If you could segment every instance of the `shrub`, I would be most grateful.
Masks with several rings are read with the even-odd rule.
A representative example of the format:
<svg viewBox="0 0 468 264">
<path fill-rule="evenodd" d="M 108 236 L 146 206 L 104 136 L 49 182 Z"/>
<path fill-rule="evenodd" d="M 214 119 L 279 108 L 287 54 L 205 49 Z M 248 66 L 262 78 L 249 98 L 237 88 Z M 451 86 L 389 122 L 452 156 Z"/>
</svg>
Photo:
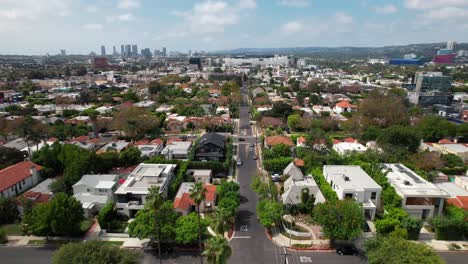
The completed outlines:
<svg viewBox="0 0 468 264">
<path fill-rule="evenodd" d="M 3 244 L 7 242 L 8 241 L 7 239 L 6 232 L 2 229 L 0 227 L 0 244 Z"/>
<path fill-rule="evenodd" d="M 335 201 L 338 199 L 336 194 L 332 189 L 331 187 L 325 179 L 323 175 L 322 171 L 320 167 L 314 168 L 311 172 L 317 184 L 325 198 L 329 201 Z"/>
</svg>

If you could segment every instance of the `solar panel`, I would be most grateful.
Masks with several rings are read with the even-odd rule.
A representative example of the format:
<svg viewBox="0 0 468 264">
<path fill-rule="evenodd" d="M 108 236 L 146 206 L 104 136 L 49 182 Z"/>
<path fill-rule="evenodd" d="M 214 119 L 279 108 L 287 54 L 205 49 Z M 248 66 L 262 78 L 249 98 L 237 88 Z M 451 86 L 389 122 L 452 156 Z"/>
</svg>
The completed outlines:
<svg viewBox="0 0 468 264">
<path fill-rule="evenodd" d="M 414 180 L 414 182 L 419 183 L 423 183 L 418 176 L 410 171 L 406 170 L 401 173 L 407 174 L 406 175 Z"/>
</svg>

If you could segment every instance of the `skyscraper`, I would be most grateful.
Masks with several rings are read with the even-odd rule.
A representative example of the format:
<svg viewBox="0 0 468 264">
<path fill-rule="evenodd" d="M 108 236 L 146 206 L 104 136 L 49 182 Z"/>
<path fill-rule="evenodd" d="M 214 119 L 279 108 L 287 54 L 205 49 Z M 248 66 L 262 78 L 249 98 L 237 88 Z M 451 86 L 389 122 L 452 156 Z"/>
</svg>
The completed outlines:
<svg viewBox="0 0 468 264">
<path fill-rule="evenodd" d="M 101 48 L 101 56 L 106 56 L 106 49 L 104 45 L 102 45 Z"/>
<path fill-rule="evenodd" d="M 61 50 L 60 51 L 61 56 L 66 56 L 66 50 L 63 49 Z"/>
<path fill-rule="evenodd" d="M 125 47 L 125 57 L 130 57 L 131 55 L 131 45 L 129 44 L 128 43 Z"/>
<path fill-rule="evenodd" d="M 135 57 L 138 56 L 138 46 L 135 44 L 132 45 L 132 50 L 131 55 Z"/>
<path fill-rule="evenodd" d="M 454 49 L 455 43 L 454 41 L 448 41 L 447 44 L 446 48 L 452 50 Z"/>
<path fill-rule="evenodd" d="M 162 56 L 165 57 L 167 56 L 167 52 L 166 47 L 162 47 Z"/>
<path fill-rule="evenodd" d="M 122 43 L 121 48 L 121 54 L 120 54 L 123 58 L 125 55 L 125 47 Z"/>
<path fill-rule="evenodd" d="M 117 52 L 115 44 L 113 47 L 113 56 L 117 56 Z"/>
</svg>

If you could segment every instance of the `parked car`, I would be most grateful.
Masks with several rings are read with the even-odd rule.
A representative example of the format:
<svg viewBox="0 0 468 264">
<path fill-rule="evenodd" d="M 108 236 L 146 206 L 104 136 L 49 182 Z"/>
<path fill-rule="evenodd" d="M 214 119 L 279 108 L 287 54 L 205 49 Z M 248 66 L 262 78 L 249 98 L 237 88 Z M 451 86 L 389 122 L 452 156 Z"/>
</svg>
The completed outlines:
<svg viewBox="0 0 468 264">
<path fill-rule="evenodd" d="M 257 160 L 258 158 L 255 154 L 253 157 L 254 160 Z"/>
<path fill-rule="evenodd" d="M 241 141 L 245 141 L 245 138 L 240 138 L 237 140 Z"/>
<path fill-rule="evenodd" d="M 243 164 L 242 160 L 238 159 L 237 162 L 237 166 L 241 166 Z"/>
<path fill-rule="evenodd" d="M 336 253 L 339 255 L 358 255 L 358 249 L 357 251 L 356 247 L 349 245 L 344 245 L 346 246 L 341 246 L 336 248 Z"/>
<path fill-rule="evenodd" d="M 252 143 L 250 143 L 249 146 L 253 148 L 254 147 L 256 146 Z"/>
</svg>

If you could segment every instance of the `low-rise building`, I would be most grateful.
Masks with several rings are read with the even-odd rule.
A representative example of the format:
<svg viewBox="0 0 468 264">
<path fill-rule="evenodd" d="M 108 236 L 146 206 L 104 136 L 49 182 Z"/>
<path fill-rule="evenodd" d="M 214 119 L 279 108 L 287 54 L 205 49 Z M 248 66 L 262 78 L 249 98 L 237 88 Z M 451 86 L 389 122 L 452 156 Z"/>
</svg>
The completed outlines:
<svg viewBox="0 0 468 264">
<path fill-rule="evenodd" d="M 211 183 L 212 178 L 213 174 L 212 175 L 212 170 L 196 169 L 191 169 L 187 170 L 187 175 L 194 178 L 195 182 L 201 182 L 205 184 L 207 184 Z"/>
<path fill-rule="evenodd" d="M 326 201 L 318 186 L 315 181 L 311 175 L 304 176 L 301 170 L 292 162 L 285 168 L 282 175 L 289 175 L 289 177 L 284 183 L 284 192 L 282 195 L 282 200 L 283 204 L 295 205 L 301 203 L 302 193 L 304 189 L 308 189 L 309 195 L 314 195 L 315 199 L 315 204 L 322 203 Z"/>
<path fill-rule="evenodd" d="M 86 217 L 90 217 L 101 210 L 108 202 L 113 200 L 113 194 L 117 187 L 117 182 L 119 177 L 116 175 L 83 175 L 81 179 L 77 183 L 73 185 L 73 190 L 74 196 L 77 200 L 81 202 L 84 213 Z"/>
<path fill-rule="evenodd" d="M 389 182 L 394 188 L 396 192 L 402 199 L 402 208 L 412 216 L 423 219 L 431 218 L 442 213 L 444 203 L 444 199 L 450 197 L 447 193 L 431 183 L 427 181 L 405 166 L 401 164 L 383 164 L 383 170 Z"/>
<path fill-rule="evenodd" d="M 359 166 L 335 165 L 325 165 L 323 168 L 323 174 L 325 178 L 337 195 L 338 199 L 342 200 L 347 199 L 353 199 L 360 203 L 362 203 L 366 219 L 374 220 L 377 208 L 380 206 L 380 200 L 382 188 Z"/>
<path fill-rule="evenodd" d="M 154 144 L 146 144 L 144 145 L 137 145 L 137 148 L 140 150 L 141 154 L 142 157 L 146 156 L 148 157 L 152 157 L 156 155 L 159 155 L 163 149 L 163 147 L 162 145 Z"/>
<path fill-rule="evenodd" d="M 185 182 L 181 184 L 174 200 L 174 207 L 175 211 L 183 215 L 186 215 L 196 210 L 196 205 L 194 201 L 190 197 L 190 193 L 193 189 L 196 183 L 190 182 Z M 204 201 L 200 205 L 200 212 L 208 212 L 213 210 L 216 202 L 216 186 L 210 184 L 206 184 L 203 186 L 206 190 L 205 197 Z"/>
<path fill-rule="evenodd" d="M 105 145 L 99 149 L 96 153 L 99 154 L 109 152 L 114 152 L 119 153 L 124 150 L 128 147 L 130 143 L 125 141 L 116 141 L 114 142 L 110 142 Z"/>
<path fill-rule="evenodd" d="M 165 148 L 160 153 L 170 160 L 173 159 L 184 159 L 182 160 L 188 159 L 188 155 L 193 142 L 189 141 L 173 141 L 167 143 Z"/>
<path fill-rule="evenodd" d="M 199 141 L 196 147 L 195 159 L 199 161 L 224 161 L 225 159 L 226 146 L 225 142 L 226 140 L 224 136 L 220 134 L 216 133 L 206 133 L 201 136 Z"/>
<path fill-rule="evenodd" d="M 123 184 L 119 186 L 119 187 L 115 193 L 117 201 L 116 205 L 118 212 L 126 215 L 130 217 L 134 217 L 138 210 L 142 210 L 146 201 L 146 197 L 149 193 L 149 189 L 152 187 L 158 187 L 160 193 L 163 197 L 167 197 L 167 193 L 169 185 L 174 175 L 176 164 L 147 164 L 141 163 L 133 170 Z"/>
<path fill-rule="evenodd" d="M 367 149 L 364 145 L 360 144 L 356 139 L 350 138 L 346 138 L 346 139 L 342 141 L 336 140 L 333 141 L 333 149 L 340 155 L 345 156 L 343 155 L 348 155 L 354 153 L 362 153 L 366 151 Z"/>
<path fill-rule="evenodd" d="M 27 160 L 5 168 L 0 171 L 0 197 L 7 198 L 16 196 L 21 193 L 25 191 L 38 184 L 41 180 L 40 171 L 42 170 L 42 166 L 36 164 L 28 160 Z"/>
<path fill-rule="evenodd" d="M 289 137 L 280 135 L 281 136 L 274 136 L 266 137 L 265 140 L 265 146 L 268 148 L 270 148 L 276 145 L 283 144 L 290 147 L 295 147 L 295 145 L 291 139 Z"/>
</svg>

